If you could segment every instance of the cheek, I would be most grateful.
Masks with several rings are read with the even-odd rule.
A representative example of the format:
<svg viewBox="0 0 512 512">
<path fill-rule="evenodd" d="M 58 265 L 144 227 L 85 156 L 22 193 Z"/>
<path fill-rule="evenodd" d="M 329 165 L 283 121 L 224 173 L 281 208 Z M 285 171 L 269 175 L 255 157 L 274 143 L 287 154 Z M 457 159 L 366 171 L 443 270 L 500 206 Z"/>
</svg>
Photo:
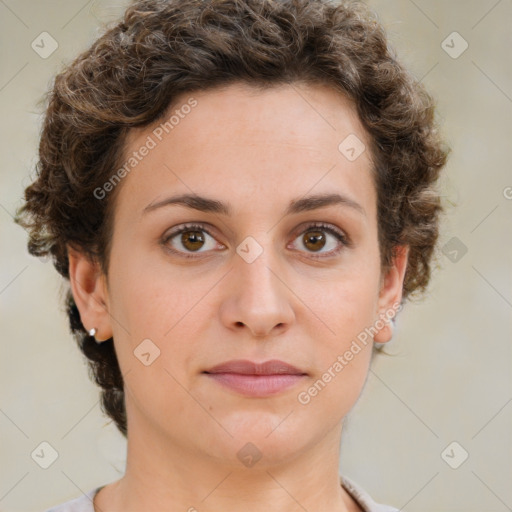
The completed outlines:
<svg viewBox="0 0 512 512">
<path fill-rule="evenodd" d="M 171 267 L 151 262 L 149 256 L 132 252 L 129 256 L 117 258 L 111 274 L 111 310 L 116 352 L 122 372 L 125 376 L 125 387 L 127 398 L 127 407 L 132 407 L 132 418 L 146 418 L 150 421 L 154 420 L 163 425 L 174 425 L 177 430 L 176 417 L 189 417 L 196 404 L 185 389 L 189 387 L 188 374 L 191 363 L 201 352 L 200 342 L 203 338 L 198 334 L 202 325 L 198 318 L 205 311 L 201 297 L 206 297 L 215 280 L 207 278 L 193 280 L 194 286 L 187 286 L 191 281 L 184 272 Z"/>
<path fill-rule="evenodd" d="M 324 320 L 326 339 L 330 345 L 339 349 L 373 321 L 377 309 L 379 280 L 380 275 L 374 261 L 365 260 L 361 258 L 358 265 L 348 265 L 338 272 L 331 275 L 329 279 L 322 283 L 309 283 L 309 286 L 303 286 L 302 297 L 309 297 L 304 301 L 311 305 L 312 309 L 320 319 Z"/>
<path fill-rule="evenodd" d="M 338 404 L 335 409 L 340 416 L 346 414 L 359 395 L 366 379 L 373 345 L 371 331 L 377 309 L 379 274 L 372 265 L 358 269 L 353 267 L 337 279 L 321 287 L 314 286 L 306 302 L 313 305 L 312 309 L 321 322 L 315 319 L 310 323 L 313 352 L 312 358 L 315 363 L 316 378 L 303 393 L 303 401 L 299 395 L 299 403 L 305 405 L 315 402 L 314 408 L 330 407 L 334 403 Z"/>
<path fill-rule="evenodd" d="M 162 255 L 157 258 L 141 244 L 120 241 L 112 246 L 112 259 L 115 263 L 111 269 L 111 287 L 110 292 L 112 316 L 126 326 L 134 342 L 139 338 L 153 337 L 160 338 L 173 326 L 173 320 L 179 315 L 187 300 L 188 290 L 182 281 L 180 270 L 161 263 Z M 162 250 L 156 247 L 154 252 Z"/>
<path fill-rule="evenodd" d="M 360 395 L 367 377 L 373 347 L 372 338 L 366 329 L 372 325 L 374 318 L 376 299 L 375 279 L 361 279 L 354 277 L 330 285 L 322 300 L 318 297 L 314 304 L 315 313 L 324 320 L 326 327 L 321 327 L 315 322 L 317 328 L 311 330 L 312 348 L 312 359 L 314 363 L 314 375 L 299 391 L 296 398 L 298 412 L 303 410 L 304 417 L 315 418 L 323 417 L 325 421 L 324 429 L 333 428 L 348 414 Z"/>
<path fill-rule="evenodd" d="M 204 324 L 209 292 L 218 280 L 218 276 L 205 270 L 201 276 L 193 276 L 191 271 L 187 271 L 175 265 L 167 264 L 164 255 L 154 259 L 148 252 L 132 251 L 125 256 L 120 256 L 122 251 L 117 247 L 117 257 L 111 273 L 110 312 L 113 319 L 112 323 L 120 364 L 124 364 L 123 371 L 139 363 L 134 357 L 147 346 L 149 352 L 157 354 L 155 365 L 163 365 L 178 376 L 184 373 L 186 368 L 185 362 L 198 353 L 201 337 L 197 334 Z"/>
</svg>

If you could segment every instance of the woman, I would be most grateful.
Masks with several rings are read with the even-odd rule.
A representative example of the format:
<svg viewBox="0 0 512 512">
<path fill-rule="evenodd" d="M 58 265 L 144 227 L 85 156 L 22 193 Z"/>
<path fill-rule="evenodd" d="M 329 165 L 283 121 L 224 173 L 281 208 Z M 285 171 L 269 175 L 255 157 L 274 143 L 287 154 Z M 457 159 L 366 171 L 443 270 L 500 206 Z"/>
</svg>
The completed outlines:
<svg viewBox="0 0 512 512">
<path fill-rule="evenodd" d="M 128 440 L 125 476 L 51 510 L 60 512 L 193 510 L 204 511 L 388 511 L 397 509 L 377 504 L 359 485 L 337 472 L 343 422 L 364 387 L 375 346 L 391 340 L 394 317 L 410 294 L 424 290 L 430 279 L 430 262 L 437 240 L 441 203 L 435 187 L 446 156 L 435 127 L 433 101 L 395 59 L 381 27 L 361 3 L 334 4 L 323 0 L 139 0 L 130 5 L 123 18 L 54 79 L 41 137 L 37 179 L 27 188 L 17 221 L 30 231 L 29 251 L 36 256 L 51 254 L 57 271 L 71 282 L 66 304 L 71 328 L 102 390 L 102 408 Z"/>
</svg>

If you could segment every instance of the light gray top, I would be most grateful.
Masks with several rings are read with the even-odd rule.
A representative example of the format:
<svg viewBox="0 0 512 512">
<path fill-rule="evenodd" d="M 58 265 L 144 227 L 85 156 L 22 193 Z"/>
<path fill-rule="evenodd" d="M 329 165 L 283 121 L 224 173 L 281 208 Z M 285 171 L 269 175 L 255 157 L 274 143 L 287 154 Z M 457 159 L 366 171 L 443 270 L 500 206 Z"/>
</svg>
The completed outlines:
<svg viewBox="0 0 512 512">
<path fill-rule="evenodd" d="M 397 508 L 377 503 L 370 497 L 368 493 L 351 480 L 344 476 L 340 476 L 341 484 L 346 490 L 365 512 L 399 512 Z M 93 499 L 95 495 L 103 486 L 92 488 L 89 492 L 79 497 L 56 506 L 45 511 L 46 512 L 95 512 L 93 505 Z"/>
</svg>

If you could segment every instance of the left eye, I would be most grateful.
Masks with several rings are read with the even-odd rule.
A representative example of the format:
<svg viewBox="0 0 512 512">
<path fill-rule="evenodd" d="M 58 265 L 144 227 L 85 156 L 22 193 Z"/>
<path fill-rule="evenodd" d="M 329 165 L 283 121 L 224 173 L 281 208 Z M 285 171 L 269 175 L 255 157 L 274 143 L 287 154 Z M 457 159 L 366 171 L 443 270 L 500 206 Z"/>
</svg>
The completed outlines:
<svg viewBox="0 0 512 512">
<path fill-rule="evenodd" d="M 327 225 L 320 224 L 307 227 L 297 239 L 300 239 L 300 243 L 310 251 L 313 251 L 312 258 L 321 258 L 325 256 L 317 256 L 316 253 L 324 255 L 326 254 L 335 255 L 339 253 L 344 247 L 349 245 L 347 238 L 342 232 L 335 228 Z M 329 238 L 333 239 L 330 244 L 328 242 Z M 325 247 L 329 248 L 325 251 L 322 251 Z"/>
</svg>

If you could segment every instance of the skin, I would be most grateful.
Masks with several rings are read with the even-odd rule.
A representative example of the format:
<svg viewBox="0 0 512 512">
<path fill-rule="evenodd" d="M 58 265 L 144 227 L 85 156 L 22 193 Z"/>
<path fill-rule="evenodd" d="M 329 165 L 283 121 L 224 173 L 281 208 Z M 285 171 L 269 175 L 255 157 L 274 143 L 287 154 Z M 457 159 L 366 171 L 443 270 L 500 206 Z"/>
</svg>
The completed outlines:
<svg viewBox="0 0 512 512">
<path fill-rule="evenodd" d="M 198 103 L 118 185 L 108 278 L 81 253 L 69 248 L 71 288 L 85 327 L 96 327 L 98 341 L 112 336 L 125 382 L 128 429 L 127 469 L 123 478 L 104 487 L 94 499 L 96 510 L 129 512 L 142 510 L 199 511 L 351 511 L 362 510 L 340 485 L 338 466 L 343 420 L 360 396 L 368 373 L 372 347 L 372 340 L 306 405 L 299 403 L 297 394 L 311 387 L 363 331 L 400 301 L 407 260 L 407 247 L 399 248 L 392 268 L 384 274 L 380 266 L 377 225 L 377 202 L 369 150 L 351 163 L 338 149 L 340 142 L 353 133 L 369 148 L 369 140 L 351 103 L 328 86 L 292 84 L 258 91 L 244 84 L 234 85 L 180 97 L 173 106 L 172 112 L 192 96 Z M 261 398 L 243 396 L 218 384 L 201 372 L 230 359 L 283 360 L 308 373 L 300 383 L 274 396 Z M 231 204 L 232 216 L 170 205 L 142 213 L 146 207 L 173 195 L 191 193 Z M 284 216 L 289 201 L 306 195 L 337 192 L 359 204 L 364 212 L 343 203 Z M 171 229 L 190 222 L 207 223 L 204 246 L 180 243 L 181 234 L 163 244 Z M 324 222 L 342 231 L 352 243 L 348 247 L 324 230 L 325 242 L 307 245 L 304 239 L 319 228 L 308 228 L 312 222 Z M 143 129 L 132 129 L 126 142 L 126 156 L 141 147 L 161 121 Z M 133 353 L 143 339 L 151 339 L 161 354 L 146 367 Z M 249 235 L 264 251 L 250 264 L 235 251 Z M 250 468 L 241 463 L 236 453 L 250 441 L 263 457 Z M 387 325 L 376 334 L 373 341 L 388 342 L 393 332 Z"/>
</svg>

